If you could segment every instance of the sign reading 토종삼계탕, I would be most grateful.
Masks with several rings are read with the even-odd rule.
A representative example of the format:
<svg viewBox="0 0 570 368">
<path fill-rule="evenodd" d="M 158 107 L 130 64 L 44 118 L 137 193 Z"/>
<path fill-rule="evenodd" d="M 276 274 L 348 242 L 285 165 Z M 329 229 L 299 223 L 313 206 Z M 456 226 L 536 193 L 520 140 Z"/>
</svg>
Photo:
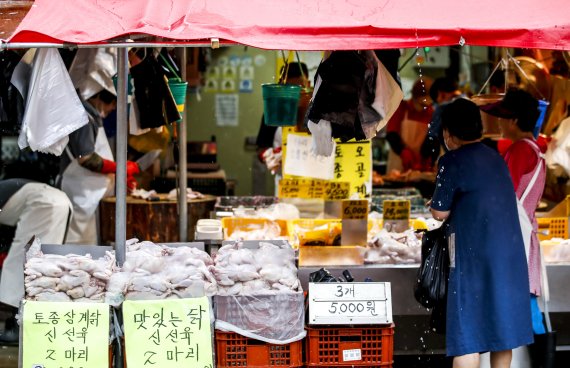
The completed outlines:
<svg viewBox="0 0 570 368">
<path fill-rule="evenodd" d="M 109 305 L 104 303 L 54 302 L 25 301 L 23 316 L 23 367 L 106 368 L 109 364 Z"/>
</svg>

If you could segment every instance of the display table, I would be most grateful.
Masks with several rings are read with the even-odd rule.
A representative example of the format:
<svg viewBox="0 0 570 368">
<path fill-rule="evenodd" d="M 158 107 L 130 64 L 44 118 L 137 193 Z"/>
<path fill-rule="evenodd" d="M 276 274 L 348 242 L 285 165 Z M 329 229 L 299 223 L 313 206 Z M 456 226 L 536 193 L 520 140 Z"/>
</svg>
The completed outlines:
<svg viewBox="0 0 570 368">
<path fill-rule="evenodd" d="M 342 271 L 348 269 L 356 281 L 362 281 L 367 277 L 376 282 L 391 282 L 393 319 L 395 324 L 394 347 L 394 354 L 418 354 L 445 353 L 445 337 L 432 332 L 429 326 L 430 312 L 416 301 L 413 294 L 413 288 L 417 275 L 418 265 L 367 265 L 365 266 L 327 266 L 326 269 L 330 271 L 333 276 L 342 278 Z M 566 351 L 570 346 L 570 290 L 567 286 L 570 275 L 570 265 L 565 264 L 561 265 L 547 265 L 550 288 L 550 299 L 549 308 L 553 329 L 557 331 L 557 349 Z M 308 290 L 308 282 L 310 273 L 316 271 L 321 267 L 299 267 L 299 277 L 304 290 Z"/>
<path fill-rule="evenodd" d="M 161 193 L 159 201 L 149 201 L 137 198 L 127 197 L 126 210 L 126 239 L 137 238 L 142 241 L 146 240 L 154 242 L 179 242 L 179 225 L 178 202 L 166 199 L 166 195 Z M 206 195 L 203 199 L 188 200 L 188 240 L 193 240 L 196 222 L 200 219 L 209 218 L 216 202 L 216 196 Z M 109 244 L 114 242 L 115 236 L 115 197 L 109 197 L 101 200 L 100 205 L 100 218 L 101 240 L 102 244 Z"/>
</svg>

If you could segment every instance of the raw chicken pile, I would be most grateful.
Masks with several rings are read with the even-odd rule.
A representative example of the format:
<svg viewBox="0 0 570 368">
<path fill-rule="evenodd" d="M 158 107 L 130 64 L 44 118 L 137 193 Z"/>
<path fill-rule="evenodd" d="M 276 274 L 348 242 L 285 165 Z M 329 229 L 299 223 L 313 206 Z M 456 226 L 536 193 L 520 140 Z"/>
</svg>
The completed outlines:
<svg viewBox="0 0 570 368">
<path fill-rule="evenodd" d="M 231 234 L 228 238 L 228 240 L 238 241 L 241 240 L 273 240 L 286 239 L 286 237 L 281 236 L 281 229 L 280 225 L 276 222 L 272 221 L 268 221 L 262 225 L 256 226 L 249 224 L 244 227 L 237 227 Z"/>
<path fill-rule="evenodd" d="M 374 237 L 368 241 L 368 245 L 365 251 L 364 259 L 365 263 L 382 264 L 409 264 L 420 263 L 421 259 L 421 238 L 416 234 L 412 228 L 402 233 L 389 232 L 385 229 L 381 229 Z"/>
<path fill-rule="evenodd" d="M 71 301 L 80 302 L 103 302 L 105 298 L 105 291 L 107 283 L 113 273 L 115 262 L 115 257 L 113 253 L 107 251 L 105 256 L 99 259 L 94 259 L 88 254 L 84 256 L 71 254 L 67 255 L 43 254 L 40 249 L 40 242 L 35 240 L 27 254 L 27 259 L 24 269 L 26 298 L 30 300 L 67 302 Z"/>
<path fill-rule="evenodd" d="M 217 291 L 216 281 L 208 269 L 213 263 L 211 258 L 206 252 L 190 247 L 168 247 L 147 241 L 139 242 L 134 239 L 127 242 L 126 260 L 122 268 L 111 276 L 107 289 L 106 302 L 114 306 L 119 306 L 126 299 L 136 300 L 149 299 L 181 298 L 197 296 L 205 294 L 212 297 Z"/>
<path fill-rule="evenodd" d="M 209 268 L 218 283 L 218 295 L 224 296 L 231 295 L 247 295 L 288 293 L 302 290 L 297 275 L 294 259 L 294 251 L 291 247 L 281 247 L 272 243 L 260 242 L 259 249 L 248 249 L 240 242 L 225 245 L 219 250 L 214 259 L 214 265 Z"/>
</svg>

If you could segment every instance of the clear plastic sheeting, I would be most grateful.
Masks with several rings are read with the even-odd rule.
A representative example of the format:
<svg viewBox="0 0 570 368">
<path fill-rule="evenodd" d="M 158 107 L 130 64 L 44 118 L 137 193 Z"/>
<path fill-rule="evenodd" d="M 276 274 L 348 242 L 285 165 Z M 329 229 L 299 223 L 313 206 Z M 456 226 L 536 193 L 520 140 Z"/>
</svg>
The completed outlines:
<svg viewBox="0 0 570 368">
<path fill-rule="evenodd" d="M 292 292 L 272 295 L 230 296 L 214 296 L 214 303 L 216 318 L 215 329 L 232 332 L 248 337 L 273 344 L 286 344 L 303 339 L 306 334 L 304 327 L 305 318 L 304 313 L 304 296 L 302 292 Z"/>
</svg>

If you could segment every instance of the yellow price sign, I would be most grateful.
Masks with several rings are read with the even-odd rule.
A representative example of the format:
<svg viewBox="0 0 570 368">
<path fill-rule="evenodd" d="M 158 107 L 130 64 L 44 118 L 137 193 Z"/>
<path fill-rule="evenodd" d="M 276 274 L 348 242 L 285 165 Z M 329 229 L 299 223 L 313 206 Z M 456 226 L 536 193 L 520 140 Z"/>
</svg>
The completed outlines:
<svg viewBox="0 0 570 368">
<path fill-rule="evenodd" d="M 383 220 L 410 220 L 410 200 L 387 200 L 383 202 Z"/>
<path fill-rule="evenodd" d="M 337 141 L 334 154 L 335 156 L 334 170 L 333 174 L 334 176 L 333 181 L 350 183 L 350 190 L 349 195 L 358 194 L 360 198 L 369 198 L 372 190 L 372 165 L 371 140 L 354 142 L 353 141 L 342 143 Z"/>
<path fill-rule="evenodd" d="M 279 181 L 279 186 L 278 197 L 283 198 L 323 198 L 325 191 L 326 184 L 324 180 L 300 179 L 283 179 Z"/>
<path fill-rule="evenodd" d="M 124 301 L 123 306 L 127 367 L 141 367 L 150 366 L 163 368 L 188 367 L 213 368 L 212 347 L 212 337 L 209 301 L 207 297 L 200 298 L 134 301 Z"/>
<path fill-rule="evenodd" d="M 109 366 L 108 350 L 109 330 L 109 304 L 100 303 L 62 302 L 47 302 L 25 301 L 23 316 L 23 367 L 67 367 L 100 368 Z"/>
<path fill-rule="evenodd" d="M 324 180 L 299 178 L 297 179 L 283 179 L 279 181 L 278 197 L 283 198 L 306 198 L 315 199 L 338 200 L 348 199 L 350 188 L 350 182 L 333 182 Z"/>
<path fill-rule="evenodd" d="M 325 193 L 325 200 L 343 200 L 349 198 L 350 188 L 350 182 L 327 182 L 327 185 Z"/>
<path fill-rule="evenodd" d="M 369 204 L 368 200 L 346 200 L 342 202 L 342 219 L 368 219 L 368 208 Z"/>
</svg>

